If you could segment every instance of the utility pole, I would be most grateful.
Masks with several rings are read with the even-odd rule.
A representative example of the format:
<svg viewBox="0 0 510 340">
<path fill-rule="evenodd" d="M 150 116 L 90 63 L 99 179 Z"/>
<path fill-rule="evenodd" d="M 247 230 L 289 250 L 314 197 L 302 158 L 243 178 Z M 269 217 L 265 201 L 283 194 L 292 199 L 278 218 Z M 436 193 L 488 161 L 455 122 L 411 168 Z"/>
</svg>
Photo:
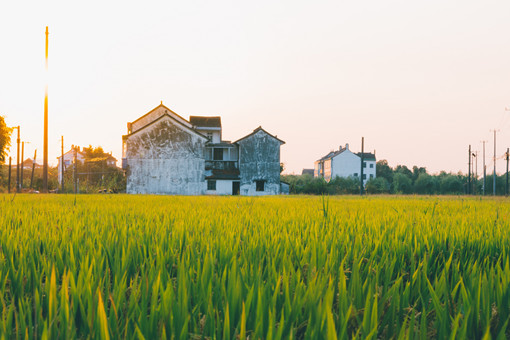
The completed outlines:
<svg viewBox="0 0 510 340">
<path fill-rule="evenodd" d="M 498 130 L 495 129 L 491 131 L 495 132 L 494 133 L 494 155 L 493 159 L 494 163 L 493 176 L 493 196 L 497 195 L 496 194 L 496 134 Z"/>
<path fill-rule="evenodd" d="M 73 169 L 74 187 L 74 193 L 76 194 L 78 190 L 78 186 L 77 167 L 77 151 L 76 147 L 73 147 L 74 155 L 73 160 L 74 165 Z"/>
<path fill-rule="evenodd" d="M 34 153 L 33 163 L 32 170 L 30 185 L 30 189 L 32 189 L 33 185 L 33 181 L 35 168 L 36 162 L 37 148 Z"/>
<path fill-rule="evenodd" d="M 23 140 L 22 144 L 21 159 L 21 164 L 20 181 L 20 190 L 21 192 L 23 188 L 23 184 L 24 162 L 24 146 L 25 142 Z"/>
<path fill-rule="evenodd" d="M 61 136 L 61 192 L 64 193 L 64 138 L 65 137 Z"/>
<path fill-rule="evenodd" d="M 483 184 L 482 186 L 483 194 L 485 197 L 486 183 L 486 173 L 485 156 L 485 143 L 488 142 L 484 140 L 480 142 L 484 143 L 483 144 Z"/>
<path fill-rule="evenodd" d="M 473 157 L 476 159 L 476 163 L 474 163 L 475 167 L 475 172 L 473 184 L 473 193 L 476 194 L 477 194 L 478 175 L 477 169 L 478 165 L 478 151 L 476 151 L 473 153 Z"/>
<path fill-rule="evenodd" d="M 509 164 L 510 148 L 507 148 L 506 155 L 506 179 L 505 192 L 505 196 L 508 196 L 509 190 Z"/>
<path fill-rule="evenodd" d="M 12 159 L 13 158 L 9 157 L 9 161 L 8 176 L 8 193 L 10 193 L 11 185 L 11 163 Z"/>
<path fill-rule="evenodd" d="M 43 192 L 46 193 L 48 192 L 48 84 L 46 84 L 45 89 L 44 112 L 44 139 L 43 146 L 44 144 L 43 151 Z M 48 26 L 46 26 L 46 30 L 45 35 L 46 35 L 45 62 L 46 74 L 48 71 L 48 34 L 49 36 Z"/>
<path fill-rule="evenodd" d="M 364 155 L 364 137 L 362 137 L 361 146 L 361 161 L 360 180 L 360 195 L 362 196 L 364 193 L 363 179 L 363 175 Z"/>
<path fill-rule="evenodd" d="M 468 179 L 467 194 L 469 195 L 471 192 L 471 159 L 472 155 L 471 150 L 471 145 L 469 145 L 468 152 Z"/>
<path fill-rule="evenodd" d="M 19 192 L 20 173 L 20 126 L 17 126 L 18 135 L 17 136 L 17 156 L 16 175 L 16 192 Z"/>
</svg>

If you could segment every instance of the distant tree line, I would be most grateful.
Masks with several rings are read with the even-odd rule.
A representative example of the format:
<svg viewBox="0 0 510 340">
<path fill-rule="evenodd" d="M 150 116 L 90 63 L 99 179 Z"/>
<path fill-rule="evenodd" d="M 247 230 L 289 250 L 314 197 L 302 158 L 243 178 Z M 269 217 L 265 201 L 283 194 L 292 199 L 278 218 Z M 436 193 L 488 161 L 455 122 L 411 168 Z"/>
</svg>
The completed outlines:
<svg viewBox="0 0 510 340">
<path fill-rule="evenodd" d="M 429 174 L 425 167 L 414 166 L 410 169 L 404 165 L 398 165 L 393 169 L 386 160 L 376 162 L 376 177 L 367 181 L 365 188 L 366 194 L 389 194 L 462 195 L 470 192 L 474 194 L 483 194 L 483 178 L 476 179 L 471 176 L 471 189 L 469 192 L 468 175 L 461 173 L 447 173 L 443 171 L 438 174 Z M 282 175 L 281 180 L 289 184 L 291 194 L 360 194 L 360 182 L 359 177 L 351 177 L 345 178 L 337 177 L 328 182 L 321 178 L 315 178 L 310 175 Z M 496 195 L 505 195 L 506 174 L 496 176 Z M 486 195 L 492 195 L 493 189 L 493 174 L 486 176 Z"/>
</svg>

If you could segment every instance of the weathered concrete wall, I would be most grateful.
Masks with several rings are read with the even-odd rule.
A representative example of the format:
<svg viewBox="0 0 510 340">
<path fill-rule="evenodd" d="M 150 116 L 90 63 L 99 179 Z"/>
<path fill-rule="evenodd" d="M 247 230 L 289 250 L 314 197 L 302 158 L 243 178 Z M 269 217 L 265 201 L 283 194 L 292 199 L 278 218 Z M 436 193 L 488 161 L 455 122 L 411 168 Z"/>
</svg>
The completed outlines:
<svg viewBox="0 0 510 340">
<path fill-rule="evenodd" d="M 206 194 L 211 195 L 232 195 L 232 188 L 234 180 L 216 180 L 216 190 L 206 190 Z"/>
<path fill-rule="evenodd" d="M 280 142 L 260 129 L 257 133 L 239 141 L 240 158 L 239 162 L 240 176 L 241 180 L 240 187 L 240 195 L 257 195 L 280 194 Z M 256 185 L 255 180 L 265 180 L 264 191 L 256 191 Z"/>
<path fill-rule="evenodd" d="M 206 140 L 189 131 L 167 117 L 139 132 L 129 136 L 126 141 L 127 175 L 127 185 L 126 192 L 131 193 L 145 193 L 164 194 L 197 195 L 204 194 L 206 189 L 205 174 L 205 164 L 204 149 Z"/>
</svg>

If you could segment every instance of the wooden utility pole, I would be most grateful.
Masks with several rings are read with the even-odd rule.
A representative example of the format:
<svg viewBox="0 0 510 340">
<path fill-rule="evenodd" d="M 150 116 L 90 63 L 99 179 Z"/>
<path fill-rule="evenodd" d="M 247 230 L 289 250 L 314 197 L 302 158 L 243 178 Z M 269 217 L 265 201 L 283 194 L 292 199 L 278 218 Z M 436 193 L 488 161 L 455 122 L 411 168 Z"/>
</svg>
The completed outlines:
<svg viewBox="0 0 510 340">
<path fill-rule="evenodd" d="M 467 194 L 469 195 L 471 192 L 471 159 L 472 155 L 471 150 L 471 145 L 469 145 L 468 152 L 468 179 Z"/>
<path fill-rule="evenodd" d="M 30 185 L 30 189 L 32 189 L 33 185 L 33 181 L 35 168 L 36 162 L 37 148 L 34 153 L 33 163 L 32 170 Z"/>
<path fill-rule="evenodd" d="M 46 84 L 45 89 L 44 112 L 44 139 L 43 146 L 44 144 L 43 151 L 43 192 L 48 193 L 48 84 Z M 49 36 L 48 26 L 46 26 L 46 31 L 45 33 L 46 37 L 45 60 L 45 64 L 46 72 L 48 72 L 48 34 Z"/>
<path fill-rule="evenodd" d="M 13 158 L 9 157 L 9 161 L 8 176 L 8 193 L 10 193 L 11 185 L 11 163 L 12 159 Z"/>
<path fill-rule="evenodd" d="M 64 193 L 64 138 L 65 137 L 61 136 L 61 192 Z"/>
<path fill-rule="evenodd" d="M 361 197 L 364 193 L 363 178 L 364 157 L 364 137 L 362 137 L 361 148 L 361 161 L 360 180 L 360 193 Z"/>
<path fill-rule="evenodd" d="M 21 160 L 21 164 L 20 181 L 20 190 L 21 192 L 23 188 L 23 184 L 24 162 L 24 142 L 25 144 L 24 140 L 22 143 Z"/>
</svg>

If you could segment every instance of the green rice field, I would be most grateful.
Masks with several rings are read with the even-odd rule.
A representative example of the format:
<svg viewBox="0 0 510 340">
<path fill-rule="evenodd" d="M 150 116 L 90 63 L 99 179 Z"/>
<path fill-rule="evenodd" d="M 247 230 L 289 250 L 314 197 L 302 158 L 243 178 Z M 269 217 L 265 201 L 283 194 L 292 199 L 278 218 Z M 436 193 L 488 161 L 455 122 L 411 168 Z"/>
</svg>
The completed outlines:
<svg viewBox="0 0 510 340">
<path fill-rule="evenodd" d="M 2 339 L 90 338 L 105 339 L 420 339 L 505 339 L 510 337 L 510 201 L 504 198 L 428 197 L 185 197 L 118 195 L 25 195 L 0 195 L 0 333 Z"/>
</svg>

